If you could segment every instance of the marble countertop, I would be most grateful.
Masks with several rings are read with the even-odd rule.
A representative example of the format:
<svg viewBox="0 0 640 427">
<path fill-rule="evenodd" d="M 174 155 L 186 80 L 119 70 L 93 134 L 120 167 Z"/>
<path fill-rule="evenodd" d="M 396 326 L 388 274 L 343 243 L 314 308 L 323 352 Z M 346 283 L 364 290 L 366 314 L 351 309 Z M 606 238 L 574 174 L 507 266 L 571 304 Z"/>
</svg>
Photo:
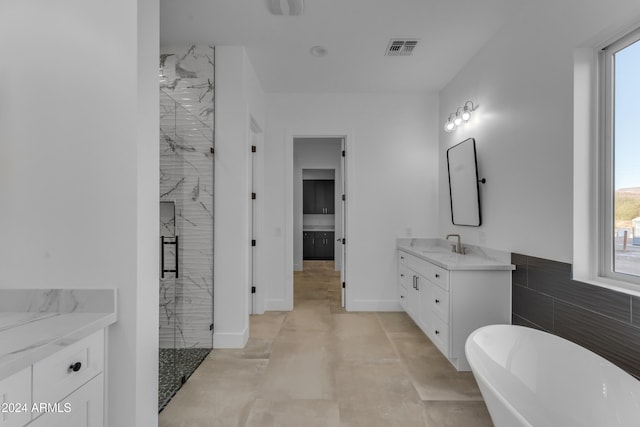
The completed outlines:
<svg viewBox="0 0 640 427">
<path fill-rule="evenodd" d="M 0 290 L 0 352 L 0 380 L 13 374 L 84 338 L 89 335 L 116 322 L 117 318 L 115 306 L 115 290 L 84 290 L 80 291 L 64 290 Z M 13 312 L 6 309 L 10 305 L 8 300 L 13 300 Z M 100 312 L 88 312 L 96 309 Z"/>
<path fill-rule="evenodd" d="M 471 245 L 467 246 L 468 253 L 463 255 L 452 252 L 451 243 L 441 239 L 398 239 L 396 248 L 403 251 L 448 270 L 515 270 L 515 266 L 507 260 L 511 257 L 505 252 L 497 251 Z"/>
</svg>

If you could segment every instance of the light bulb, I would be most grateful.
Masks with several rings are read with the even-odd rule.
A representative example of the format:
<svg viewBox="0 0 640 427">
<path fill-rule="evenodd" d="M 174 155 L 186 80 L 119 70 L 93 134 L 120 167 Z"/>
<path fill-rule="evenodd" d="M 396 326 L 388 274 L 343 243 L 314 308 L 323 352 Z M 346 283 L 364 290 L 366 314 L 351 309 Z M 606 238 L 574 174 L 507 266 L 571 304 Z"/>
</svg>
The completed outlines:
<svg viewBox="0 0 640 427">
<path fill-rule="evenodd" d="M 448 120 L 445 124 L 444 126 L 444 130 L 447 132 L 452 132 L 455 127 L 454 123 L 452 121 Z"/>
<path fill-rule="evenodd" d="M 456 113 L 456 116 L 453 123 L 457 126 L 460 126 L 462 123 L 462 118 L 459 113 Z"/>
<path fill-rule="evenodd" d="M 464 105 L 461 117 L 464 122 L 468 122 L 471 117 L 471 113 L 475 110 L 474 105 L 472 101 L 467 101 Z"/>
</svg>

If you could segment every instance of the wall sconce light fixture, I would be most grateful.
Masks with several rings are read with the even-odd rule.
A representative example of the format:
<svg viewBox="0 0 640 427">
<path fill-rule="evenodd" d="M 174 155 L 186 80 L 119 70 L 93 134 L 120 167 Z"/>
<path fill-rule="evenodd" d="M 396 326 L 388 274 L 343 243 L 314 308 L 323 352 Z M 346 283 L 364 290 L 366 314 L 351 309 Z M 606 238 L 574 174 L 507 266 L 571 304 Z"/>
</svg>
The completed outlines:
<svg viewBox="0 0 640 427">
<path fill-rule="evenodd" d="M 447 132 L 452 132 L 456 128 L 462 125 L 470 120 L 473 111 L 477 108 L 472 101 L 466 101 L 464 105 L 456 109 L 456 112 L 450 114 L 444 126 L 444 130 Z"/>
</svg>

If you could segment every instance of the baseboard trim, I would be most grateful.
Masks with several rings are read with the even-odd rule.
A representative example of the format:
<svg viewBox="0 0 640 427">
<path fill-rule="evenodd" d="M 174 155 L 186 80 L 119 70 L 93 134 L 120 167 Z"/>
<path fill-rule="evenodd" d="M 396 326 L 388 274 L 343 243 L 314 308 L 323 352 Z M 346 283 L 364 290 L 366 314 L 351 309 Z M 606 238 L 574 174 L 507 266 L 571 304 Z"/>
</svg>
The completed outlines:
<svg viewBox="0 0 640 427">
<path fill-rule="evenodd" d="M 366 311 L 389 312 L 404 311 L 400 305 L 397 300 L 354 300 L 347 303 L 347 311 Z"/>
<path fill-rule="evenodd" d="M 225 349 L 244 348 L 249 338 L 249 330 L 247 326 L 242 332 L 236 333 L 213 333 L 213 345 L 214 349 Z"/>
<path fill-rule="evenodd" d="M 293 307 L 287 301 L 283 299 L 266 299 L 265 302 L 265 311 L 292 311 Z"/>
</svg>

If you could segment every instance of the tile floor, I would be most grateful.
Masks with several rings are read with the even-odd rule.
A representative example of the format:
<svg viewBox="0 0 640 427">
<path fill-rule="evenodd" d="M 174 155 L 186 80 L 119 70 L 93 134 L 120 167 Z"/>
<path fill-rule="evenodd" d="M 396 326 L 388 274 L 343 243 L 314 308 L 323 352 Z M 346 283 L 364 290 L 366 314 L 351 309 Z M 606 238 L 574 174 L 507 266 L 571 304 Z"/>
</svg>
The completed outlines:
<svg viewBox="0 0 640 427">
<path fill-rule="evenodd" d="M 319 261 L 304 261 L 304 272 L 295 272 L 295 309 L 291 312 L 273 312 L 251 317 L 249 342 L 243 350 L 214 350 L 161 413 L 159 419 L 159 427 L 241 426 L 254 427 L 387 427 L 425 426 L 430 427 L 491 427 L 492 423 L 471 372 L 459 374 L 405 313 L 348 313 L 340 308 L 339 273 L 333 272 L 333 262 Z"/>
<path fill-rule="evenodd" d="M 212 350 L 208 348 L 159 348 L 159 368 L 158 377 L 159 381 L 158 402 L 159 410 L 163 409 L 173 395 L 180 387 L 183 375 L 187 378 L 193 373 L 208 354 Z"/>
</svg>

